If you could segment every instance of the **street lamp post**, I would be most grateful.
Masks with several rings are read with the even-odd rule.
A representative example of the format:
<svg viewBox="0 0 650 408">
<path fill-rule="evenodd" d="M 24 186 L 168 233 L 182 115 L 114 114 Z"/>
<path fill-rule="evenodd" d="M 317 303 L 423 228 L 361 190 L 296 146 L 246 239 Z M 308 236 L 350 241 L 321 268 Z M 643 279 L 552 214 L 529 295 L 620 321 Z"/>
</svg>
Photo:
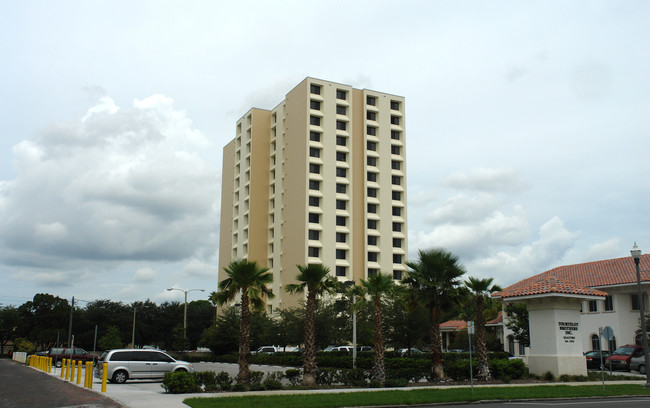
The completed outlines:
<svg viewBox="0 0 650 408">
<path fill-rule="evenodd" d="M 206 290 L 202 289 L 195 289 L 185 290 L 177 288 L 168 288 L 167 291 L 171 291 L 176 290 L 183 292 L 184 292 L 185 297 L 184 304 L 184 322 L 183 326 L 184 332 L 184 340 L 186 339 L 187 319 L 187 304 L 188 306 L 187 297 L 189 292 L 194 291 L 199 291 L 203 292 Z"/>
<path fill-rule="evenodd" d="M 641 249 L 640 251 L 635 242 L 630 254 L 634 260 L 636 268 L 637 286 L 639 304 L 640 318 L 642 334 L 642 346 L 644 351 L 644 355 L 646 371 L 646 381 L 645 388 L 650 388 L 650 371 L 648 371 L 650 366 L 650 359 L 648 345 L 648 341 L 645 317 L 644 303 L 642 293 L 640 270 Z"/>
</svg>

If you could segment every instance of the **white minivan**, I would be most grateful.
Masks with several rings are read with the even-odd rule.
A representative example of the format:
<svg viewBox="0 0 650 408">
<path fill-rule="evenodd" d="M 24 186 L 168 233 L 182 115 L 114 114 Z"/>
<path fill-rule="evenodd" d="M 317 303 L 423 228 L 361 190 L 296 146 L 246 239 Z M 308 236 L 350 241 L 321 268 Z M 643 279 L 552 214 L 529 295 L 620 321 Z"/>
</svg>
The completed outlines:
<svg viewBox="0 0 650 408">
<path fill-rule="evenodd" d="M 95 368 L 94 374 L 96 378 L 102 378 L 103 374 L 103 364 L 107 362 L 107 379 L 114 383 L 123 383 L 129 379 L 162 379 L 167 372 L 195 372 L 192 364 L 184 361 L 176 360 L 164 352 L 159 350 L 143 349 L 117 349 L 105 351 L 101 356 Z"/>
</svg>

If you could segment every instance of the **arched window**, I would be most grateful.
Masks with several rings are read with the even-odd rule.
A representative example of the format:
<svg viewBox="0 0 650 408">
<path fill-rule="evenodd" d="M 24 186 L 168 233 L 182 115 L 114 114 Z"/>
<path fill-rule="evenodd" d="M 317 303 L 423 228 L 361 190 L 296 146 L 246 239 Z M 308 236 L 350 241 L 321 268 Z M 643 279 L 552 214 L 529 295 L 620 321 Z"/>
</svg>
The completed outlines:
<svg viewBox="0 0 650 408">
<path fill-rule="evenodd" d="M 610 353 L 616 350 L 616 338 L 614 335 L 611 340 L 609 342 L 609 349 Z"/>
<path fill-rule="evenodd" d="M 592 334 L 591 339 L 592 350 L 600 350 L 600 339 L 598 335 L 596 334 Z"/>
<path fill-rule="evenodd" d="M 639 346 L 642 346 L 642 337 L 643 339 L 642 333 L 637 333 L 635 336 L 635 344 Z"/>
<path fill-rule="evenodd" d="M 511 355 L 515 355 L 515 348 L 514 337 L 511 335 L 509 335 L 508 338 L 508 350 Z"/>
</svg>

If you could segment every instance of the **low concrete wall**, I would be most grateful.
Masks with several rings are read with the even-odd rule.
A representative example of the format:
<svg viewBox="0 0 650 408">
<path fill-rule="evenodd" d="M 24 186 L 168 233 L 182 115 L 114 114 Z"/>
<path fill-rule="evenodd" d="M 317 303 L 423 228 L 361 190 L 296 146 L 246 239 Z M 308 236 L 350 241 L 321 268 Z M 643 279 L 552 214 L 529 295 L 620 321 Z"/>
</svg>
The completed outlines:
<svg viewBox="0 0 650 408">
<path fill-rule="evenodd" d="M 528 367 L 531 374 L 542 375 L 549 371 L 556 377 L 564 374 L 573 375 L 587 375 L 585 356 L 571 356 L 549 355 L 530 355 L 528 358 Z"/>
</svg>

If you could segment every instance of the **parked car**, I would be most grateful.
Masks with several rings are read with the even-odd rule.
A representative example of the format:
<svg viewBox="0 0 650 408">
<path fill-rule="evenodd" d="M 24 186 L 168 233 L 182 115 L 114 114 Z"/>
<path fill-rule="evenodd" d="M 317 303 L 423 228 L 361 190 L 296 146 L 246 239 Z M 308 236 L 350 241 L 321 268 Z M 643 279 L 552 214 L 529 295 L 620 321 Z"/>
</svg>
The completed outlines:
<svg viewBox="0 0 650 408">
<path fill-rule="evenodd" d="M 102 378 L 103 374 L 103 363 L 107 363 L 107 377 L 111 382 L 120 384 L 125 382 L 130 379 L 162 379 L 167 372 L 194 372 L 193 365 L 185 361 L 176 360 L 166 353 L 157 350 L 139 349 L 118 349 L 106 351 L 100 356 L 99 361 L 95 368 L 94 374 L 96 378 Z"/>
<path fill-rule="evenodd" d="M 632 345 L 625 345 L 618 348 L 607 358 L 606 362 L 606 366 L 609 366 L 610 362 L 613 370 L 621 370 L 630 371 L 630 363 L 632 358 L 644 355 L 642 346 Z"/>
<path fill-rule="evenodd" d="M 51 348 L 45 355 L 52 358 L 52 363 L 57 367 L 61 367 L 63 359 L 71 359 L 77 361 L 81 361 L 86 362 L 88 361 L 97 362 L 98 356 L 94 354 L 88 352 L 81 348 Z"/>
<path fill-rule="evenodd" d="M 336 347 L 335 347 L 330 351 L 335 352 L 344 352 L 352 354 L 353 350 L 353 347 L 351 346 L 338 346 Z"/>
<path fill-rule="evenodd" d="M 630 361 L 630 370 L 636 370 L 640 372 L 642 374 L 646 374 L 645 355 L 641 355 L 639 356 L 634 356 Z"/>
<path fill-rule="evenodd" d="M 422 351 L 416 348 L 411 348 L 409 349 L 407 348 L 404 348 L 396 350 L 397 355 L 401 357 L 416 356 L 414 355 L 422 354 Z"/>
<path fill-rule="evenodd" d="M 251 352 L 251 354 L 273 354 L 279 351 L 280 351 L 278 347 L 272 346 L 264 346 L 260 347 L 256 350 Z"/>
<path fill-rule="evenodd" d="M 604 365 L 607 357 L 610 355 L 609 351 L 602 351 L 596 350 L 594 351 L 590 351 L 585 353 L 584 355 L 586 359 L 586 365 L 588 369 L 600 369 L 601 365 L 601 353 L 602 355 L 602 364 Z"/>
</svg>

